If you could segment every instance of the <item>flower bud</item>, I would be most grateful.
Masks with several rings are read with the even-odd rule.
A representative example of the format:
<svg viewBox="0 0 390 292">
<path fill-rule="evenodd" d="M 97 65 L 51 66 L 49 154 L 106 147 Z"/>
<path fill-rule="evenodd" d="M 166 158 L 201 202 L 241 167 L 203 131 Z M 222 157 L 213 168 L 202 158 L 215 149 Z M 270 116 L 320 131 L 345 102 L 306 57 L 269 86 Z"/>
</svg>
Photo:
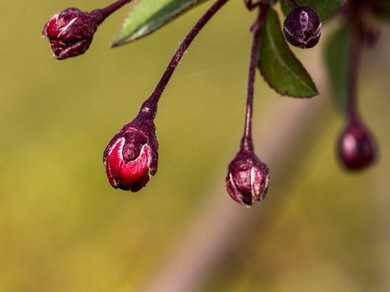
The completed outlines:
<svg viewBox="0 0 390 292">
<path fill-rule="evenodd" d="M 106 168 L 106 172 L 110 183 L 114 188 L 118 188 L 135 192 L 144 187 L 149 180 L 157 172 L 158 152 L 158 144 L 155 132 L 155 127 L 152 120 L 142 120 L 137 117 L 133 121 L 126 125 L 115 135 L 106 148 L 103 155 L 103 162 Z"/>
<path fill-rule="evenodd" d="M 226 185 L 229 195 L 237 202 L 248 207 L 257 201 L 262 201 L 266 194 L 269 181 L 269 174 L 268 167 L 263 163 L 259 159 L 252 151 L 244 150 L 240 150 L 235 157 L 230 163 L 228 167 L 228 173 L 226 179 Z"/>
<path fill-rule="evenodd" d="M 338 141 L 338 153 L 340 160 L 346 168 L 356 170 L 362 169 L 372 164 L 375 160 L 376 152 L 376 148 L 373 136 L 371 134 L 367 128 L 363 125 L 357 117 L 351 117 L 348 122 L 346 129 L 342 132 Z"/>
<path fill-rule="evenodd" d="M 54 15 L 44 27 L 42 33 L 42 34 L 48 38 L 55 58 L 60 59 L 64 59 L 80 55 L 86 52 L 90 45 L 98 25 L 97 19 L 89 14 L 88 12 L 84 12 L 76 8 L 68 8 L 61 12 Z"/>
<path fill-rule="evenodd" d="M 300 6 L 295 8 L 289 13 L 284 22 L 283 26 L 283 30 L 285 37 L 289 43 L 296 47 L 303 48 L 311 48 L 317 44 L 320 38 L 321 34 L 321 23 L 319 17 L 316 12 L 308 7 Z"/>
</svg>

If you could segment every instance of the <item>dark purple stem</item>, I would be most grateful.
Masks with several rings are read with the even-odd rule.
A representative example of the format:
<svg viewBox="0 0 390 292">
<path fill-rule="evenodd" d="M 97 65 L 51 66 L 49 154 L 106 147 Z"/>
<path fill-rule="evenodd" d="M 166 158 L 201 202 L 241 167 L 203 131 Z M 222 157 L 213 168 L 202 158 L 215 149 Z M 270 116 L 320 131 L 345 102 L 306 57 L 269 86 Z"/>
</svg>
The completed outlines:
<svg viewBox="0 0 390 292">
<path fill-rule="evenodd" d="M 119 0 L 111 4 L 106 7 L 101 9 L 97 9 L 90 12 L 91 17 L 93 17 L 95 18 L 98 25 L 100 24 L 109 16 L 114 12 L 120 8 L 124 5 L 132 1 L 130 0 Z"/>
<path fill-rule="evenodd" d="M 247 91 L 247 96 L 246 111 L 244 132 L 243 137 L 241 141 L 241 150 L 253 151 L 252 132 L 253 101 L 255 80 L 257 63 L 258 59 L 258 54 L 260 42 L 260 37 L 261 27 L 263 23 L 268 7 L 268 5 L 260 5 L 258 14 L 256 19 L 251 28 L 253 35 L 250 56 L 249 72 L 248 76 Z"/>
<path fill-rule="evenodd" d="M 347 91 L 348 96 L 347 113 L 350 117 L 358 115 L 357 94 L 358 78 L 359 72 L 360 62 L 362 50 L 362 43 L 361 36 L 359 32 L 359 28 L 357 22 L 353 20 L 352 16 L 350 16 L 350 24 L 349 29 L 350 39 L 348 56 Z"/>
<path fill-rule="evenodd" d="M 154 119 L 155 115 L 156 115 L 158 102 L 167 84 L 175 70 L 179 62 L 189 46 L 200 31 L 206 24 L 214 15 L 228 0 L 217 0 L 205 13 L 198 21 L 189 32 L 184 39 L 177 50 L 172 58 L 159 82 L 150 97 L 145 101 L 141 107 L 140 112 L 149 116 L 149 118 Z"/>
<path fill-rule="evenodd" d="M 286 2 L 289 6 L 292 10 L 293 9 L 299 7 L 299 6 L 296 2 L 295 0 L 286 0 Z"/>
<path fill-rule="evenodd" d="M 355 115 L 357 111 L 357 91 L 358 73 L 360 49 L 357 40 L 358 39 L 352 28 L 350 38 L 350 42 L 348 66 L 347 89 L 348 98 L 347 113 L 350 115 Z"/>
</svg>

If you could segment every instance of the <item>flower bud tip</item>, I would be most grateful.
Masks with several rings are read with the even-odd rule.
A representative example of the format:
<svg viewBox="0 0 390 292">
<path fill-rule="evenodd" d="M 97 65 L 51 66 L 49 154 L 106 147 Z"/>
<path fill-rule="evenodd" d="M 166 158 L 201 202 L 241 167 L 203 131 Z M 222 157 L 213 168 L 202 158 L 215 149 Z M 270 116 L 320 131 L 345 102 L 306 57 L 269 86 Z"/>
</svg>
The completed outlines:
<svg viewBox="0 0 390 292">
<path fill-rule="evenodd" d="M 349 121 L 347 126 L 340 136 L 338 142 L 338 155 L 340 160 L 345 167 L 351 170 L 361 170 L 371 165 L 375 161 L 376 155 L 376 147 L 375 142 L 373 137 L 369 131 L 360 121 L 357 117 L 352 117 Z"/>
<path fill-rule="evenodd" d="M 262 201 L 265 197 L 268 189 L 269 179 L 269 171 L 267 166 L 262 162 L 258 158 L 253 152 L 240 151 L 228 166 L 228 174 L 226 178 L 226 185 L 229 195 L 237 202 L 247 207 L 249 207 L 257 201 Z"/>
<path fill-rule="evenodd" d="M 44 27 L 42 32 L 43 36 L 47 37 L 50 43 L 53 52 L 53 56 L 57 59 L 64 59 L 77 56 L 85 53 L 88 49 L 92 41 L 93 37 L 98 25 L 96 19 L 88 13 L 72 7 L 73 8 L 68 8 L 54 15 L 47 23 Z"/>
<path fill-rule="evenodd" d="M 145 121 L 142 125 L 133 121 L 123 127 L 119 133 L 115 135 L 106 148 L 103 157 L 103 162 L 105 166 L 108 179 L 110 183 L 114 188 L 118 188 L 135 192 L 144 187 L 157 170 L 158 148 L 158 143 L 156 138 L 154 125 L 152 121 Z"/>
<path fill-rule="evenodd" d="M 311 48 L 315 46 L 318 42 L 320 38 L 321 34 L 321 23 L 319 17 L 316 12 L 308 7 L 300 6 L 295 8 L 289 13 L 284 22 L 283 27 L 283 32 L 287 41 L 294 46 L 301 48 Z"/>
</svg>

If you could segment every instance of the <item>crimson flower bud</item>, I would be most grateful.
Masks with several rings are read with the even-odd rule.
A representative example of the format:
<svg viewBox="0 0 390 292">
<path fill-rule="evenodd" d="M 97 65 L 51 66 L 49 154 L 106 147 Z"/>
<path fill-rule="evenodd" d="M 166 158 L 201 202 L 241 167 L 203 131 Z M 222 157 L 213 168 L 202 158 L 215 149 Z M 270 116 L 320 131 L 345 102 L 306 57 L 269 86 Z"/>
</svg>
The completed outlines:
<svg viewBox="0 0 390 292">
<path fill-rule="evenodd" d="M 338 143 L 338 153 L 340 160 L 346 168 L 354 170 L 362 169 L 371 165 L 375 161 L 376 153 L 376 149 L 375 142 L 373 137 L 369 131 L 361 122 L 356 116 L 351 116 L 345 129 L 341 134 Z"/>
<path fill-rule="evenodd" d="M 237 202 L 248 207 L 257 201 L 262 201 L 265 197 L 267 191 L 269 180 L 269 174 L 268 167 L 250 150 L 241 149 L 230 163 L 228 167 L 228 173 L 226 179 L 226 185 L 229 195 Z"/>
<path fill-rule="evenodd" d="M 92 41 L 95 32 L 98 26 L 98 19 L 92 14 L 82 11 L 77 8 L 68 8 L 63 11 L 54 15 L 43 28 L 42 34 L 48 38 L 53 52 L 56 59 L 64 59 L 80 55 L 86 52 Z"/>
<path fill-rule="evenodd" d="M 283 26 L 283 30 L 285 37 L 289 43 L 296 47 L 303 48 L 311 48 L 317 44 L 320 38 L 321 34 L 321 23 L 319 17 L 316 12 L 308 7 L 300 6 L 295 8 L 289 13 L 284 22 Z"/>
<path fill-rule="evenodd" d="M 158 152 L 158 143 L 155 132 L 155 126 L 152 120 L 147 120 L 136 117 L 133 121 L 123 127 L 111 140 L 105 150 L 103 156 L 103 162 L 106 168 L 106 172 L 110 183 L 113 187 L 134 192 L 138 191 L 145 186 L 148 181 L 157 172 Z"/>
</svg>

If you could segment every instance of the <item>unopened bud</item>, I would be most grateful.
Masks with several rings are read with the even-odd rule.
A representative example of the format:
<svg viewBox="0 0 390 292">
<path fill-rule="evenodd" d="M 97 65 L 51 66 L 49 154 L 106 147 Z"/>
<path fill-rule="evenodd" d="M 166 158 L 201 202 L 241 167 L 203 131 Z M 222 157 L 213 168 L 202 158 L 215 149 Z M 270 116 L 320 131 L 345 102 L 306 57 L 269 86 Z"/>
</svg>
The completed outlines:
<svg viewBox="0 0 390 292">
<path fill-rule="evenodd" d="M 321 23 L 319 17 L 316 12 L 308 7 L 300 6 L 295 8 L 289 13 L 284 22 L 283 26 L 283 30 L 285 37 L 289 43 L 296 47 L 303 48 L 311 48 L 317 44 L 320 38 L 321 34 Z"/>
<path fill-rule="evenodd" d="M 248 207 L 257 201 L 262 201 L 266 194 L 269 181 L 269 173 L 268 168 L 252 151 L 240 150 L 235 157 L 230 163 L 228 167 L 228 173 L 226 179 L 226 185 L 229 195 L 237 202 Z"/>
<path fill-rule="evenodd" d="M 106 168 L 106 172 L 110 183 L 114 188 L 118 188 L 135 192 L 143 188 L 150 179 L 157 171 L 158 153 L 158 144 L 155 132 L 155 127 L 152 120 L 141 120 L 137 118 L 130 123 L 124 126 L 113 138 L 105 149 L 103 157 L 103 162 Z"/>
<path fill-rule="evenodd" d="M 48 38 L 55 58 L 60 59 L 64 59 L 80 55 L 86 52 L 90 45 L 98 25 L 97 19 L 87 12 L 82 11 L 77 8 L 68 8 L 61 12 L 54 15 L 44 27 L 42 33 L 42 34 Z"/>
<path fill-rule="evenodd" d="M 375 161 L 376 153 L 376 149 L 375 142 L 373 137 L 369 131 L 361 122 L 357 117 L 351 117 L 348 122 L 346 129 L 341 133 L 338 143 L 338 152 L 340 160 L 346 168 L 350 169 L 357 170 L 365 168 L 369 166 Z"/>
</svg>

